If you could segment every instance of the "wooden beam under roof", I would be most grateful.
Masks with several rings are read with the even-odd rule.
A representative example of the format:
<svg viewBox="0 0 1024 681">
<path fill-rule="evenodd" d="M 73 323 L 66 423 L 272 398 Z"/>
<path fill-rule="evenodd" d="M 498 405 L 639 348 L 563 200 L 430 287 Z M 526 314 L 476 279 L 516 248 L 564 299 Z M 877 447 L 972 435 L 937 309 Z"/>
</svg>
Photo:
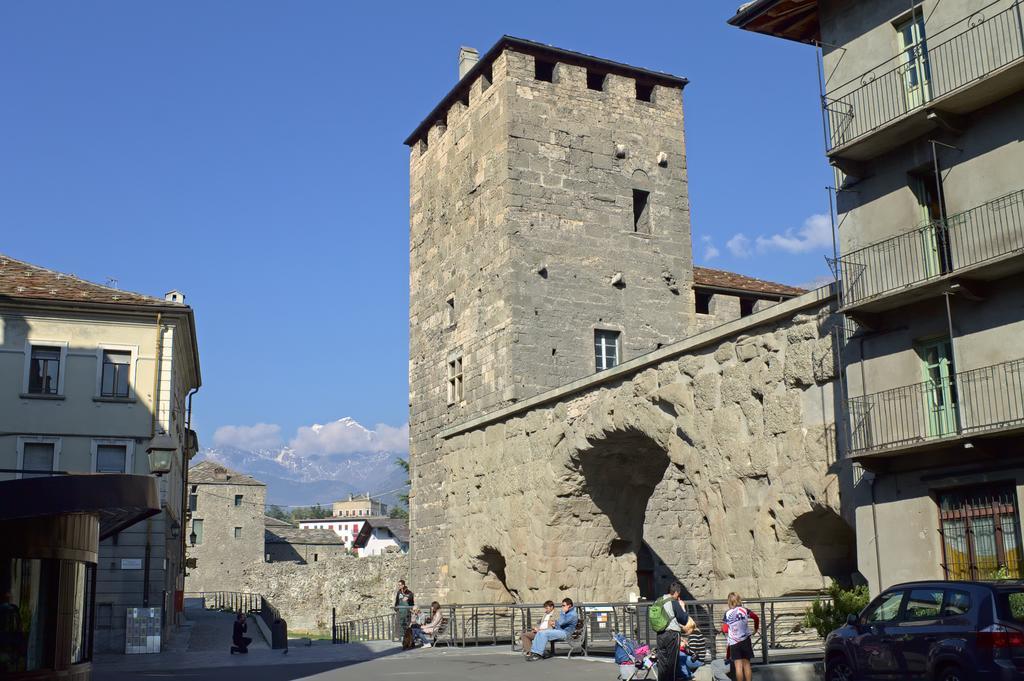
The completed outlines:
<svg viewBox="0 0 1024 681">
<path fill-rule="evenodd" d="M 818 0 L 762 0 L 747 5 L 729 22 L 746 30 L 806 43 L 820 42 L 820 28 L 818 20 Z"/>
</svg>

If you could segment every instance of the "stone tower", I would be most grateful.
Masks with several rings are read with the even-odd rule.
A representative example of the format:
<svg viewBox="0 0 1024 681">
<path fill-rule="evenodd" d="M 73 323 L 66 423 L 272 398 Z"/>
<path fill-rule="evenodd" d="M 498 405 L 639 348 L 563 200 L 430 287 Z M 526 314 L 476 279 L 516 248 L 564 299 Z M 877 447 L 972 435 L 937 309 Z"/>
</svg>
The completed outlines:
<svg viewBox="0 0 1024 681">
<path fill-rule="evenodd" d="M 685 79 L 506 36 L 475 62 L 476 52 L 465 48 L 460 56 L 461 79 L 405 141 L 410 148 L 410 433 L 413 587 L 444 598 L 450 556 L 446 494 L 446 467 L 438 459 L 437 432 L 503 406 L 529 398 L 685 337 L 693 322 L 692 264 L 682 98 Z"/>
</svg>

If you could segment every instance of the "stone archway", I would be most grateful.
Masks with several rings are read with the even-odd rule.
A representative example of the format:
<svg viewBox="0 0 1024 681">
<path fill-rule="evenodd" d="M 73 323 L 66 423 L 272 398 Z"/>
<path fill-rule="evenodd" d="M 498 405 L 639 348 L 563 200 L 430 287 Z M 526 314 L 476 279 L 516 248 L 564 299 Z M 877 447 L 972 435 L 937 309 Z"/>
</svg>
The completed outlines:
<svg viewBox="0 0 1024 681">
<path fill-rule="evenodd" d="M 586 438 L 586 445 L 576 450 L 570 458 L 568 467 L 575 477 L 574 494 L 562 497 L 563 512 L 575 520 L 575 534 L 567 539 L 573 544 L 573 551 L 588 558 L 585 568 L 579 573 L 576 586 L 581 596 L 590 599 L 621 599 L 630 593 L 639 595 L 642 590 L 639 583 L 642 571 L 652 571 L 649 566 L 640 564 L 641 559 L 651 559 L 644 540 L 644 528 L 648 503 L 670 464 L 666 448 L 640 429 L 629 427 Z"/>
</svg>

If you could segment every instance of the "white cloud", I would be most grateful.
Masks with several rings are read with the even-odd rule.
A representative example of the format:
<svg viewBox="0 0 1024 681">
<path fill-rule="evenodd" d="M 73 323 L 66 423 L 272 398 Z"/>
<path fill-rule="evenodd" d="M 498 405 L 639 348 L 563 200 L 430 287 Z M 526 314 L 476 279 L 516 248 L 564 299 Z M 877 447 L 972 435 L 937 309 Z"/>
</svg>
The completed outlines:
<svg viewBox="0 0 1024 681">
<path fill-rule="evenodd" d="M 739 258 L 743 258 L 750 257 L 753 253 L 751 247 L 751 240 L 742 233 L 738 233 L 726 242 L 726 247 L 733 256 Z"/>
<path fill-rule="evenodd" d="M 766 237 L 758 237 L 756 242 L 758 252 L 781 251 L 792 254 L 802 254 L 830 247 L 832 243 L 832 230 L 831 221 L 828 215 L 816 214 L 808 218 L 802 227 L 796 230 L 788 229 L 781 234 L 776 234 Z"/>
<path fill-rule="evenodd" d="M 378 423 L 372 430 L 366 428 L 351 418 L 344 418 L 324 425 L 316 424 L 299 428 L 290 445 L 295 452 L 301 455 L 319 455 L 342 454 L 361 452 L 398 452 L 403 453 L 408 451 L 408 424 L 396 427 Z"/>
<path fill-rule="evenodd" d="M 825 275 L 815 277 L 811 280 L 797 285 L 800 288 L 812 290 L 834 283 L 835 279 L 831 276 Z"/>
<path fill-rule="evenodd" d="M 281 445 L 280 426 L 274 424 L 258 423 L 250 426 L 237 426 L 229 425 L 218 428 L 213 435 L 213 444 L 218 447 L 232 447 L 245 450 L 270 449 Z"/>
<path fill-rule="evenodd" d="M 701 237 L 701 242 L 704 246 L 704 253 L 703 257 L 704 261 L 710 261 L 720 256 L 720 250 L 715 245 L 712 238 L 708 236 Z"/>
</svg>

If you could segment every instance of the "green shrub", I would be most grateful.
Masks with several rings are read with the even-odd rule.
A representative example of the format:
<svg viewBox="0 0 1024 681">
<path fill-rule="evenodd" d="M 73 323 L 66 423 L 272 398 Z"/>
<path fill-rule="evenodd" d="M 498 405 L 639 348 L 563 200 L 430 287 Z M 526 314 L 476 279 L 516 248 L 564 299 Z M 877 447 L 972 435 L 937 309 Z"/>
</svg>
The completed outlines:
<svg viewBox="0 0 1024 681">
<path fill-rule="evenodd" d="M 869 593 L 866 586 L 858 586 L 847 590 L 834 580 L 828 590 L 831 601 L 815 599 L 809 608 L 805 611 L 804 622 L 805 626 L 815 629 L 822 638 L 832 631 L 845 624 L 849 614 L 857 614 L 865 607 L 869 600 Z"/>
</svg>

